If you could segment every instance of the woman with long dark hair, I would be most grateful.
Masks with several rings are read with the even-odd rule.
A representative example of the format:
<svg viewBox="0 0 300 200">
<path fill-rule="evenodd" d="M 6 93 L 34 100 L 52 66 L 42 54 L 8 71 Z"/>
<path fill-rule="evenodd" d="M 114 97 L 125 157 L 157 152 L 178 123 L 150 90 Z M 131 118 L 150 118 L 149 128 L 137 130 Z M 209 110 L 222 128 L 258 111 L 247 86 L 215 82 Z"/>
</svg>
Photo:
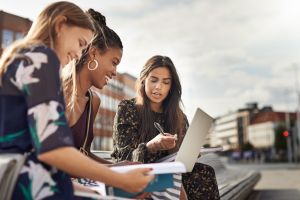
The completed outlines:
<svg viewBox="0 0 300 200">
<path fill-rule="evenodd" d="M 140 74 L 137 84 L 138 97 L 128 100 L 124 100 L 119 104 L 117 114 L 115 118 L 113 133 L 114 149 L 112 155 L 113 159 L 117 161 L 127 160 L 148 163 L 154 162 L 174 152 L 178 151 L 188 127 L 188 122 L 186 117 L 181 108 L 182 103 L 181 98 L 182 90 L 180 81 L 175 66 L 169 57 L 157 55 L 151 58 L 147 61 Z M 215 174 L 213 168 L 207 165 L 197 163 L 191 173 L 183 174 L 182 179 L 183 184 L 189 200 L 210 199 L 219 199 L 218 189 Z M 154 122 L 159 123 L 165 131 L 165 135 L 160 134 L 155 128 Z"/>
</svg>

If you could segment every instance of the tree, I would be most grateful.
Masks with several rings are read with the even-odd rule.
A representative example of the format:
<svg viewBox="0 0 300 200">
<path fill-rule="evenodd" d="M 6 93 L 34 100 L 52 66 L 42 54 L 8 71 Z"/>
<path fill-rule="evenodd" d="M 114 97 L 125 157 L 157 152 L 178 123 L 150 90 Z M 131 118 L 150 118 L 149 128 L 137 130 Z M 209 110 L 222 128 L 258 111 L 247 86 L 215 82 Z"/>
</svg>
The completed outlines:
<svg viewBox="0 0 300 200">
<path fill-rule="evenodd" d="M 248 142 L 244 144 L 243 144 L 241 148 L 242 151 L 253 150 L 254 146 L 249 142 Z"/>
<path fill-rule="evenodd" d="M 276 150 L 286 150 L 287 148 L 287 146 L 286 137 L 283 136 L 283 132 L 286 131 L 286 126 L 283 124 L 279 124 L 279 125 L 275 127 L 275 146 Z"/>
</svg>

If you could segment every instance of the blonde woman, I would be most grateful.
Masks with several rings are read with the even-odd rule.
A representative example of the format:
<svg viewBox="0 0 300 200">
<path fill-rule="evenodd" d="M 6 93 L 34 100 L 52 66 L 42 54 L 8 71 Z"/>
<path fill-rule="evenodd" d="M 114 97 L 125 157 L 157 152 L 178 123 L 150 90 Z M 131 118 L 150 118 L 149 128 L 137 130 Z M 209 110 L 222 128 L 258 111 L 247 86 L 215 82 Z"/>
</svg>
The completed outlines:
<svg viewBox="0 0 300 200">
<path fill-rule="evenodd" d="M 88 16 L 75 4 L 68 2 L 56 2 L 46 7 L 40 14 L 32 26 L 27 36 L 22 41 L 12 45 L 2 56 L 0 62 L 0 76 L 1 80 L 0 93 L 0 112 L 1 116 L 0 131 L 0 153 L 6 153 L 10 152 L 17 153 L 31 152 L 27 158 L 17 180 L 12 199 L 75 199 L 72 183 L 68 174 L 100 181 L 113 186 L 118 187 L 130 192 L 139 192 L 154 178 L 148 175 L 149 169 L 136 170 L 125 174 L 117 173 L 83 155 L 74 146 L 73 137 L 64 115 L 65 109 L 59 74 L 60 67 L 66 65 L 70 60 L 80 58 L 82 50 L 86 48 L 93 37 L 94 28 Z"/>
</svg>

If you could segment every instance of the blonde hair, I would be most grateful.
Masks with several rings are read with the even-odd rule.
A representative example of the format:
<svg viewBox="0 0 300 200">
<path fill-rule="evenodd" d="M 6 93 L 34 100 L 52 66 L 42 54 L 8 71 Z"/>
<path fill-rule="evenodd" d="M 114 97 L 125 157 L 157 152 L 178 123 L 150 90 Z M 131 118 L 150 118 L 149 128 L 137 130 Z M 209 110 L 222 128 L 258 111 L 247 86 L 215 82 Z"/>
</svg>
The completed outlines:
<svg viewBox="0 0 300 200">
<path fill-rule="evenodd" d="M 66 105 L 66 116 L 69 122 L 70 122 L 69 117 L 70 119 L 70 113 L 73 112 L 77 94 L 76 79 L 76 70 L 75 66 L 76 66 L 75 62 L 77 61 L 73 60 L 67 64 L 62 70 L 61 72 L 61 76 L 64 98 Z"/>
<path fill-rule="evenodd" d="M 9 64 L 17 54 L 17 52 L 21 49 L 32 45 L 43 44 L 51 48 L 54 48 L 54 44 L 57 34 L 55 28 L 58 19 L 62 16 L 66 17 L 66 24 L 72 26 L 76 26 L 94 31 L 95 30 L 92 22 L 88 15 L 86 15 L 84 11 L 76 5 L 70 2 L 60 1 L 51 4 L 44 9 L 39 15 L 32 25 L 28 33 L 25 38 L 12 44 L 12 45 L 5 50 L 0 60 L 0 87 L 2 83 L 2 77 L 7 68 Z"/>
</svg>

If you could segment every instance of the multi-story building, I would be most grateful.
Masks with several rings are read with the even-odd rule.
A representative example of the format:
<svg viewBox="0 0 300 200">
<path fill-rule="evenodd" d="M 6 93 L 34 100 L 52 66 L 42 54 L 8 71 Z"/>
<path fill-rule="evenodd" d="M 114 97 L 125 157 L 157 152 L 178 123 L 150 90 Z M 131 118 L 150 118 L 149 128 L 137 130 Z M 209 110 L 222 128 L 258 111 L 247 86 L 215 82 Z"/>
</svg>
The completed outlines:
<svg viewBox="0 0 300 200">
<path fill-rule="evenodd" d="M 23 38 L 30 28 L 31 27 L 32 21 L 26 18 L 25 18 L 8 13 L 5 12 L 0 10 L 0 55 L 1 55 L 4 49 L 14 41 Z"/>
<path fill-rule="evenodd" d="M 216 118 L 211 134 L 210 139 L 210 146 L 222 146 L 226 150 L 233 150 L 240 149 L 244 144 L 249 143 L 253 145 L 257 149 L 270 149 L 274 146 L 275 140 L 275 131 L 278 126 L 284 124 L 287 116 L 292 121 L 296 121 L 296 113 L 291 113 L 277 112 L 273 111 L 272 107 L 268 106 L 258 109 L 257 103 L 251 103 L 247 104 L 246 108 L 240 109 L 234 112 L 229 113 L 223 116 Z"/>
<path fill-rule="evenodd" d="M 135 96 L 135 86 L 136 78 L 127 73 L 119 74 L 114 80 L 110 81 L 108 85 L 104 89 L 100 90 L 93 88 L 98 93 L 101 100 L 100 108 L 97 114 L 94 125 L 94 133 L 95 137 L 93 143 L 93 149 L 98 150 L 112 150 L 113 146 L 112 137 L 112 132 L 114 117 L 116 113 L 117 107 L 121 100 L 131 98 Z"/>
<path fill-rule="evenodd" d="M 210 146 L 223 146 L 224 150 L 235 149 L 240 148 L 244 144 L 248 142 L 248 132 L 247 128 L 250 123 L 250 119 L 254 113 L 258 112 L 257 103 L 249 103 L 246 108 L 240 109 L 238 110 L 219 117 L 215 119 L 214 126 L 211 133 L 210 140 Z"/>
<path fill-rule="evenodd" d="M 258 113 L 255 117 L 253 117 L 248 127 L 249 141 L 256 149 L 268 149 L 274 147 L 275 141 L 275 131 L 277 127 L 283 124 L 285 125 L 287 116 L 291 121 L 296 121 L 296 113 L 274 112 L 276 111 L 269 110 L 267 111 Z"/>
</svg>

